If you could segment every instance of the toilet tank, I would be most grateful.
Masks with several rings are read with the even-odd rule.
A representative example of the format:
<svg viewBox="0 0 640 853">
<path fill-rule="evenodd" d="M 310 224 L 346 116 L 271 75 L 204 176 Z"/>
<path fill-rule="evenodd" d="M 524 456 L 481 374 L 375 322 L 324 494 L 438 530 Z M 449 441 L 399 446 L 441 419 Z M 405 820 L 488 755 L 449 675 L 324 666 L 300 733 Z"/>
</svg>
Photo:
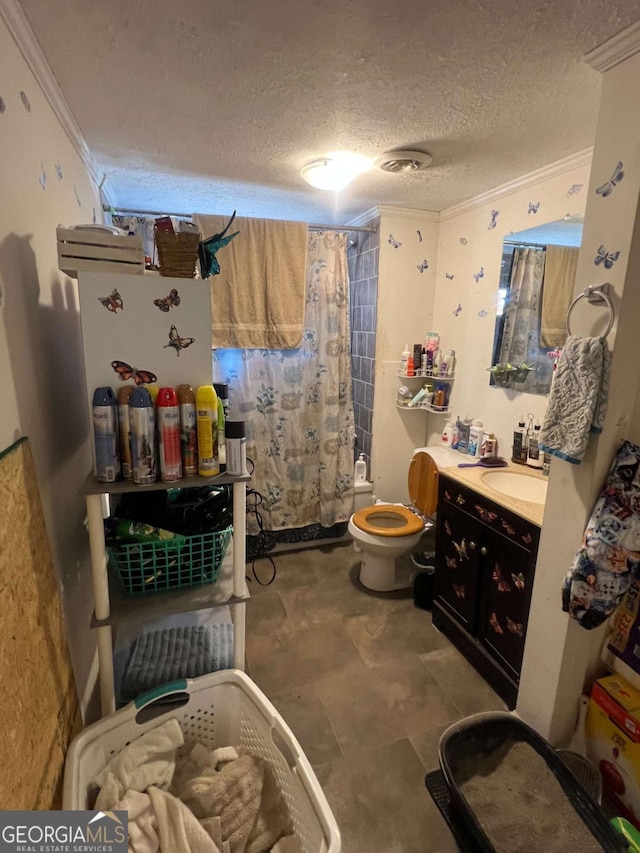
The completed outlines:
<svg viewBox="0 0 640 853">
<path fill-rule="evenodd" d="M 371 482 L 368 481 L 354 482 L 354 512 L 372 505 L 376 503 L 376 498 L 373 494 L 373 486 Z"/>
</svg>

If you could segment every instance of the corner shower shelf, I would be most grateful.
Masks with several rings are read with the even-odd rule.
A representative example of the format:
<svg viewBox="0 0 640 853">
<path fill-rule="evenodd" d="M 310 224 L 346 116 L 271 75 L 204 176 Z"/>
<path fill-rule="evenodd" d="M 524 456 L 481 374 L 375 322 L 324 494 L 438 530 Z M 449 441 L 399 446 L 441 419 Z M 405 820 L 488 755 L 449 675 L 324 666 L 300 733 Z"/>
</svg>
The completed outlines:
<svg viewBox="0 0 640 853">
<path fill-rule="evenodd" d="M 397 372 L 398 379 L 407 380 L 423 380 L 442 381 L 449 382 L 453 380 L 455 376 L 455 373 L 440 375 L 432 373 L 428 373 L 424 374 L 418 371 L 415 375 L 408 375 L 399 370 Z"/>
<path fill-rule="evenodd" d="M 421 406 L 412 407 L 400 405 L 396 402 L 395 407 L 403 411 L 416 412 L 426 412 L 436 414 L 447 414 L 451 412 L 451 408 L 449 407 Z"/>
</svg>

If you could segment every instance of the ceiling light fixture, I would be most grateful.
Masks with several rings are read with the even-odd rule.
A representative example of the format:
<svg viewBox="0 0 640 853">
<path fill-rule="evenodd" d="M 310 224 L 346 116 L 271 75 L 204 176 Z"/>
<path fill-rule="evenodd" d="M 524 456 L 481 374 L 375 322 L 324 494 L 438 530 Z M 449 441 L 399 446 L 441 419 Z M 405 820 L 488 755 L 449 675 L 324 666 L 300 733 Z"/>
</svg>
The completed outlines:
<svg viewBox="0 0 640 853">
<path fill-rule="evenodd" d="M 369 170 L 372 165 L 371 160 L 363 155 L 347 152 L 335 152 L 324 157 L 318 158 L 305 165 L 301 171 L 301 175 L 305 181 L 314 187 L 325 190 L 340 191 L 359 175 Z"/>
<path fill-rule="evenodd" d="M 376 159 L 374 165 L 380 170 L 391 173 L 404 173 L 417 171 L 428 167 L 432 161 L 431 155 L 424 152 L 413 150 L 392 150 L 385 153 Z"/>
</svg>

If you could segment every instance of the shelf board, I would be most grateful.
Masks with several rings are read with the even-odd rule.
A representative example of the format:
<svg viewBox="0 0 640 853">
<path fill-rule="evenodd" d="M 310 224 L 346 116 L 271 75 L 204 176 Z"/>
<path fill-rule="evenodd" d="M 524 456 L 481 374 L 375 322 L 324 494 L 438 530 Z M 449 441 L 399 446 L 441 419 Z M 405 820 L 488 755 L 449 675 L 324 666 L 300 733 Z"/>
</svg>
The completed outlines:
<svg viewBox="0 0 640 853">
<path fill-rule="evenodd" d="M 428 406 L 419 406 L 411 407 L 398 405 L 396 402 L 395 407 L 403 411 L 418 412 L 424 412 L 436 414 L 448 414 L 452 411 L 450 407 L 443 408 Z"/>
<path fill-rule="evenodd" d="M 219 485 L 232 484 L 238 482 L 248 482 L 252 475 L 234 476 L 224 473 L 213 477 L 204 477 L 197 475 L 184 476 L 179 480 L 171 482 L 164 482 L 159 480 L 154 483 L 146 485 L 137 484 L 129 480 L 121 480 L 111 483 L 101 483 L 97 481 L 92 471 L 87 476 L 80 490 L 80 495 L 117 494 L 142 491 L 150 491 L 167 490 L 175 488 L 198 488 L 208 485 Z"/>
<path fill-rule="evenodd" d="M 250 599 L 247 583 L 244 579 L 244 595 L 240 597 L 233 596 L 233 548 L 231 542 L 221 565 L 217 581 L 212 584 L 178 590 L 170 590 L 143 596 L 126 596 L 123 591 L 117 574 L 109 567 L 109 594 L 111 615 L 106 619 L 97 621 L 94 611 L 90 624 L 92 628 L 111 626 L 127 621 L 149 622 L 159 618 L 181 612 L 186 612 L 242 603 Z"/>
<path fill-rule="evenodd" d="M 455 374 L 440 375 L 431 373 L 429 374 L 425 374 L 418 372 L 414 375 L 409 375 L 405 374 L 400 371 L 397 371 L 398 378 L 405 380 L 422 380 L 445 381 L 450 382 L 455 378 Z"/>
</svg>

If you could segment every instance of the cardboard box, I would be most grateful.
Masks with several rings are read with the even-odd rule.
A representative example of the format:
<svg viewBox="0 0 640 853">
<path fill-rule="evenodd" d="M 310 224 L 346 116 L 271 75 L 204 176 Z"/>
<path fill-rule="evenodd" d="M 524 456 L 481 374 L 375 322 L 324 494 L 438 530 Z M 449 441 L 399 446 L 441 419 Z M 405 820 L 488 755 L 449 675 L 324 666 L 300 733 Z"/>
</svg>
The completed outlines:
<svg viewBox="0 0 640 853">
<path fill-rule="evenodd" d="M 618 814 L 633 822 L 640 829 L 640 692 L 619 675 L 610 675 L 600 679 L 593 685 L 585 725 L 585 732 L 588 758 L 600 769 L 605 795 L 616 808 Z"/>
</svg>

